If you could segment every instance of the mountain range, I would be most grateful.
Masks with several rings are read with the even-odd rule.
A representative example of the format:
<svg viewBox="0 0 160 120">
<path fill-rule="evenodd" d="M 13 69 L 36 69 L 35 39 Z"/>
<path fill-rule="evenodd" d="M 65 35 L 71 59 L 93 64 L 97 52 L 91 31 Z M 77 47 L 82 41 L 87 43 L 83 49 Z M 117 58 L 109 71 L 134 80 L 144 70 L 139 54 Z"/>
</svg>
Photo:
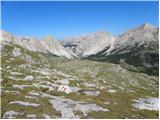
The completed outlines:
<svg viewBox="0 0 160 120">
<path fill-rule="evenodd" d="M 159 39 L 158 40 L 159 29 L 148 23 L 146 23 L 138 27 L 130 29 L 126 32 L 121 35 L 115 36 L 110 33 L 106 32 L 99 32 L 81 35 L 82 36 L 70 37 L 66 38 L 62 41 L 59 40 L 51 36 L 48 36 L 40 40 L 35 38 L 25 37 L 21 37 L 15 36 L 2 30 L 2 43 L 6 43 L 17 44 L 31 51 L 39 52 L 44 53 L 51 54 L 58 57 L 65 57 L 71 59 L 87 59 L 105 62 L 111 62 L 119 64 L 127 69 L 134 71 L 141 72 L 145 72 L 149 74 L 154 74 L 158 75 L 159 55 L 159 47 L 158 43 Z"/>
</svg>

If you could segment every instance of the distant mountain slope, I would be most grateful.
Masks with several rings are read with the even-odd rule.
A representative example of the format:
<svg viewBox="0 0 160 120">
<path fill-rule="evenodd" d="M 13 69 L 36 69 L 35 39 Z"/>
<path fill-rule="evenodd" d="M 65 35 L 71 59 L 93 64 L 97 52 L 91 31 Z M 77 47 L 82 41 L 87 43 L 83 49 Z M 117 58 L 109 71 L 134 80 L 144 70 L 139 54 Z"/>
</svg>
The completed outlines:
<svg viewBox="0 0 160 120">
<path fill-rule="evenodd" d="M 108 48 L 104 49 L 95 55 L 92 55 L 87 58 L 89 59 L 103 61 L 107 61 L 117 63 L 121 63 L 122 65 L 123 66 L 131 70 L 137 71 L 141 71 L 146 72 L 150 74 L 157 74 L 158 76 L 159 62 L 159 50 L 158 37 L 159 29 L 147 23 L 141 26 L 134 29 L 131 29 L 122 35 L 117 37 L 113 45 L 113 47 L 108 53 Z"/>
<path fill-rule="evenodd" d="M 73 54 L 72 56 L 63 46 L 59 41 L 54 38 L 50 36 L 47 37 L 41 40 L 35 39 L 36 38 L 22 37 L 17 37 L 6 32 L 2 31 L 1 34 L 2 32 L 2 42 L 8 43 L 12 43 L 17 44 L 24 47 L 25 48 L 26 48 L 31 51 L 35 51 L 45 53 L 51 53 L 55 55 L 60 57 L 73 58 Z"/>
<path fill-rule="evenodd" d="M 98 32 L 90 34 L 80 35 L 82 36 L 71 37 L 67 38 L 62 41 L 59 41 L 54 38 L 50 36 L 46 36 L 48 37 L 41 39 L 43 40 L 38 40 L 34 38 L 24 37 L 18 37 L 10 34 L 6 32 L 2 31 L 2 42 L 5 43 L 12 43 L 17 44 L 24 47 L 31 51 L 46 53 L 52 54 L 56 56 L 70 58 L 78 58 L 94 60 L 102 61 L 106 61 L 120 64 L 127 69 L 135 71 L 145 72 L 149 74 L 151 74 L 158 75 L 159 71 L 159 40 L 158 36 L 159 32 L 159 28 L 154 27 L 150 24 L 146 23 L 146 24 L 140 26 L 129 30 L 123 34 L 119 36 L 113 36 L 112 34 L 105 32 Z"/>
<path fill-rule="evenodd" d="M 96 54 L 97 53 L 104 49 L 106 47 L 110 47 L 110 45 L 112 45 L 114 41 L 115 37 L 109 33 L 105 32 L 98 32 L 96 33 L 88 34 L 76 37 L 67 38 L 63 41 L 66 41 L 62 44 L 64 44 L 64 47 L 69 48 L 67 49 L 73 52 L 79 56 L 81 58 Z"/>
</svg>

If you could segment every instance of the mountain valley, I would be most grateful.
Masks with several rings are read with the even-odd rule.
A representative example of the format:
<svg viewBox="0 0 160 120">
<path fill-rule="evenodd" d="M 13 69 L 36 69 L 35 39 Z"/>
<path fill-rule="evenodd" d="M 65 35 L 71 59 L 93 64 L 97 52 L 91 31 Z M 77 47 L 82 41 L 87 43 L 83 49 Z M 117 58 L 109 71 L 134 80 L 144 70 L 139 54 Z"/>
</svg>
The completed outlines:
<svg viewBox="0 0 160 120">
<path fill-rule="evenodd" d="M 1 31 L 2 37 L 0 50 L 1 48 L 1 118 L 25 118 L 30 119 L 35 118 L 39 119 L 60 118 L 77 119 L 75 118 L 94 119 L 109 119 L 119 118 L 123 119 L 130 118 L 130 119 L 145 118 L 157 119 L 159 116 L 159 107 L 158 109 L 159 94 L 159 37 L 158 39 L 159 29 L 147 23 L 136 28 L 131 29 L 119 36 L 115 36 L 107 32 L 98 32 L 75 37 L 69 37 L 61 41 L 51 36 L 38 40 L 36 38 L 24 37 L 18 37 L 4 31 Z"/>
</svg>

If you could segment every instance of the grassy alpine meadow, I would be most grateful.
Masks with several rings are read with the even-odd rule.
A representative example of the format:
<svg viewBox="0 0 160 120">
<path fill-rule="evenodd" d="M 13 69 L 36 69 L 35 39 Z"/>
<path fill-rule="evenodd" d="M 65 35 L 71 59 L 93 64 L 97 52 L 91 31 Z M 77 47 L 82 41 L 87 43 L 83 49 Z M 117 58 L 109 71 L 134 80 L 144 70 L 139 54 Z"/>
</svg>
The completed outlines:
<svg viewBox="0 0 160 120">
<path fill-rule="evenodd" d="M 1 118 L 62 118 L 94 118 L 98 119 L 100 118 L 104 119 L 113 118 L 152 118 L 156 119 L 160 115 L 156 107 L 155 103 L 158 98 L 158 76 L 154 76 L 148 75 L 144 73 L 133 72 L 121 67 L 119 64 L 115 64 L 111 63 L 76 59 L 68 59 L 54 56 L 42 53 L 34 52 L 29 51 L 17 45 L 9 44 L 2 46 L 1 73 L 1 101 L 2 103 Z M 57 90 L 58 86 L 62 85 L 67 84 L 73 91 L 67 94 L 63 92 L 58 92 Z M 16 57 L 13 53 L 14 49 L 20 51 Z"/>
</svg>

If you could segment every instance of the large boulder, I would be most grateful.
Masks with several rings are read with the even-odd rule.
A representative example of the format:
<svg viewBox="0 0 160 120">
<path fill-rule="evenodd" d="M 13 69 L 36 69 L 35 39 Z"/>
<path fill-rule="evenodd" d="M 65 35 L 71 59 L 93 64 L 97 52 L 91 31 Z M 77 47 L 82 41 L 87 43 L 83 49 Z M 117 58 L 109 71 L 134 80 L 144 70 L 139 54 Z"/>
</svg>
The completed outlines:
<svg viewBox="0 0 160 120">
<path fill-rule="evenodd" d="M 59 92 L 65 92 L 67 94 L 72 92 L 71 86 L 70 88 L 68 85 L 60 85 L 57 90 Z"/>
</svg>

